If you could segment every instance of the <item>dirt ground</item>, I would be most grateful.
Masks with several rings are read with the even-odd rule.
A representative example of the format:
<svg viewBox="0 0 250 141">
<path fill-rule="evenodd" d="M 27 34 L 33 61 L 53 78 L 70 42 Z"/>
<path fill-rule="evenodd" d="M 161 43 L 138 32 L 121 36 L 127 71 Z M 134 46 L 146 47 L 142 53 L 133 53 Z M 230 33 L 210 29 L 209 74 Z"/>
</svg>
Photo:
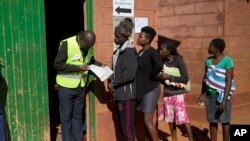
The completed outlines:
<svg viewBox="0 0 250 141">
<path fill-rule="evenodd" d="M 192 121 L 192 119 L 190 119 L 192 129 L 194 138 L 195 141 L 210 141 L 209 130 L 208 122 L 206 120 L 202 121 Z M 250 125 L 250 119 L 249 104 L 244 105 L 246 106 L 242 105 L 242 107 L 234 109 L 232 115 L 232 120 L 230 124 L 246 124 Z M 159 121 L 159 133 L 161 141 L 171 141 L 171 138 L 169 129 L 168 124 L 163 121 Z M 183 129 L 182 127 L 178 127 L 177 132 L 177 137 L 178 141 L 188 141 L 188 139 L 187 135 Z M 222 131 L 220 123 L 218 127 L 218 132 L 217 141 L 223 141 L 222 138 Z"/>
<path fill-rule="evenodd" d="M 192 118 L 190 118 L 191 125 L 193 133 L 194 139 L 196 141 L 210 141 L 209 132 L 209 128 L 208 123 L 206 120 L 202 121 L 192 120 Z M 242 105 L 240 108 L 233 110 L 232 116 L 232 120 L 231 124 L 246 124 L 250 125 L 250 119 L 249 104 L 244 105 L 246 106 Z M 171 141 L 171 137 L 168 125 L 166 122 L 162 121 L 158 121 L 158 132 L 160 137 L 160 141 Z M 188 141 L 188 138 L 186 133 L 183 127 L 181 127 L 181 126 L 177 128 L 177 137 L 178 141 Z M 61 134 L 60 125 L 58 125 L 57 128 L 57 135 L 50 141 L 61 141 Z M 221 125 L 219 125 L 218 128 L 218 140 L 216 141 L 222 141 L 222 132 Z"/>
</svg>

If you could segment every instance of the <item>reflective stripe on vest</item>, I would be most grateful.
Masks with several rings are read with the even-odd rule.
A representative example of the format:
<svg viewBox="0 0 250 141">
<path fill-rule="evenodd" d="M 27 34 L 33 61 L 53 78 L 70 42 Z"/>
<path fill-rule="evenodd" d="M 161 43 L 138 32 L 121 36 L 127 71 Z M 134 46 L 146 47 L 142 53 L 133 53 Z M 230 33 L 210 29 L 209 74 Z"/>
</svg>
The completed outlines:
<svg viewBox="0 0 250 141">
<path fill-rule="evenodd" d="M 77 79 L 81 79 L 82 75 L 72 74 L 67 74 L 69 75 L 63 74 L 58 74 L 61 76 L 67 78 Z"/>
</svg>

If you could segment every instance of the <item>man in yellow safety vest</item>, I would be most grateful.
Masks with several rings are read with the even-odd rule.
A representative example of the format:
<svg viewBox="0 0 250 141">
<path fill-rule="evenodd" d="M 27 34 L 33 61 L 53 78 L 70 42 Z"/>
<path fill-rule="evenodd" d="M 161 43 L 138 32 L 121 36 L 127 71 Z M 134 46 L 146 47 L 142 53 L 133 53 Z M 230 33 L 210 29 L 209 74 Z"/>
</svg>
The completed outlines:
<svg viewBox="0 0 250 141">
<path fill-rule="evenodd" d="M 56 81 L 58 85 L 59 105 L 60 116 L 62 131 L 62 141 L 81 141 L 83 136 L 82 131 L 83 125 L 82 116 L 85 94 L 83 89 L 86 85 L 88 69 L 87 68 L 93 56 L 93 51 L 92 47 L 95 43 L 96 36 L 93 31 L 88 30 L 84 31 L 81 31 L 75 36 L 66 39 L 61 41 L 59 49 L 54 63 L 54 67 L 57 71 Z"/>
</svg>

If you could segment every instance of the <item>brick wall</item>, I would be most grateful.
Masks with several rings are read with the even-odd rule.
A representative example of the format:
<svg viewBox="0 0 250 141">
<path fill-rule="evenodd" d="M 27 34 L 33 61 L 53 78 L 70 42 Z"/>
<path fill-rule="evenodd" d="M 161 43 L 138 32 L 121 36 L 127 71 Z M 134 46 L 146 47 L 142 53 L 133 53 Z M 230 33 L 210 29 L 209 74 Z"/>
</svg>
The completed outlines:
<svg viewBox="0 0 250 141">
<path fill-rule="evenodd" d="M 186 0 L 161 0 L 159 4 L 159 14 L 158 21 L 159 33 L 169 37 L 175 38 L 181 40 L 182 42 L 179 48 L 179 52 L 183 55 L 187 65 L 192 86 L 192 89 L 186 98 L 188 108 L 191 118 L 199 120 L 205 118 L 204 116 L 200 116 L 198 117 L 194 115 L 198 112 L 201 112 L 201 115 L 205 114 L 199 110 L 203 110 L 203 108 L 197 107 L 196 100 L 200 92 L 202 79 L 204 72 L 204 62 L 208 55 L 207 50 L 210 40 L 215 37 L 220 37 L 225 39 L 226 45 L 225 53 L 232 57 L 234 61 L 236 75 L 235 79 L 237 87 L 237 90 L 234 97 L 234 107 L 240 107 L 240 105 L 250 100 L 250 94 L 249 85 L 245 83 L 250 79 L 250 65 L 248 65 L 249 59 L 248 53 L 250 49 L 250 44 L 248 44 L 250 37 L 250 4 L 245 0 L 192 0 L 194 1 Z"/>
<path fill-rule="evenodd" d="M 189 2 L 188 0 L 176 1 L 172 1 L 170 0 L 166 1 L 162 0 L 160 3 L 160 7 L 159 10 L 162 14 L 159 14 L 159 33 L 169 37 L 175 38 L 181 40 L 182 42 L 179 48 L 179 52 L 183 55 L 188 67 L 189 74 L 192 85 L 192 89 L 190 94 L 198 94 L 200 91 L 200 86 L 204 69 L 204 59 L 208 56 L 207 52 L 207 48 L 210 40 L 214 37 L 223 36 L 223 28 L 225 20 L 225 14 L 223 11 L 223 1 L 210 0 L 205 1 L 205 0 L 197 2 L 198 1 Z"/>
<path fill-rule="evenodd" d="M 113 10 L 112 5 L 112 0 L 94 0 L 94 30 L 96 34 L 97 40 L 96 38 L 95 51 L 95 59 L 111 67 L 111 57 L 114 49 L 113 48 L 113 19 L 112 14 Z M 114 111 L 113 103 L 111 102 L 112 98 L 110 93 L 107 92 L 107 85 L 105 82 L 104 84 L 98 81 L 97 80 L 96 87 L 96 93 L 95 91 L 96 98 L 96 102 L 95 106 L 96 112 L 96 140 L 99 141 L 105 141 L 109 140 L 111 141 L 116 140 L 115 135 L 116 137 L 116 131 L 120 131 L 116 129 L 115 128 L 115 122 L 113 121 L 114 113 L 113 115 Z"/>
<path fill-rule="evenodd" d="M 227 44 L 225 52 L 232 57 L 235 63 L 237 90 L 235 96 L 235 106 L 250 101 L 250 90 L 248 89 L 249 85 L 246 81 L 250 79 L 250 67 L 249 62 L 250 58 L 248 54 L 250 50 L 250 44 L 247 42 L 250 41 L 250 4 L 245 1 L 247 0 L 156 0 L 152 2 L 152 0 L 135 0 L 135 17 L 148 17 L 149 21 L 149 25 L 154 27 L 158 33 L 169 37 L 178 39 L 182 41 L 179 50 L 180 54 L 183 55 L 188 68 L 192 89 L 186 98 L 190 119 L 195 120 L 205 119 L 205 108 L 197 107 L 196 100 L 200 91 L 202 78 L 204 74 L 204 64 L 205 60 L 208 56 L 207 49 L 212 38 L 217 37 L 224 38 Z M 97 36 L 97 42 L 95 46 L 95 58 L 110 66 L 113 49 L 113 29 L 112 0 L 94 0 L 94 29 Z M 96 92 L 96 121 L 97 125 L 96 129 L 98 141 L 114 140 L 119 140 L 119 135 L 116 124 L 116 116 L 114 113 L 114 109 L 110 94 L 107 91 L 106 85 L 97 81 Z M 156 46 L 156 39 L 155 37 L 153 45 Z M 115 134 L 118 138 L 115 139 Z"/>
<path fill-rule="evenodd" d="M 227 53 L 233 57 L 235 64 L 236 77 L 235 77 L 237 85 L 237 94 L 240 93 L 249 93 L 249 87 L 250 86 L 245 83 L 250 79 L 250 65 L 248 65 L 250 61 L 250 57 L 248 54 L 250 51 L 250 44 L 248 43 L 250 40 L 250 4 L 245 1 L 234 0 L 230 0 L 225 3 L 226 18 L 225 31 L 225 35 L 227 42 L 228 51 Z"/>
<path fill-rule="evenodd" d="M 111 59 L 114 48 L 113 45 L 113 16 L 112 11 L 113 9 L 112 4 L 112 0 L 94 0 L 94 30 L 96 34 L 97 38 L 95 48 L 95 59 L 99 60 L 107 65 L 111 66 Z M 121 140 L 119 130 L 117 124 L 116 117 L 114 110 L 114 105 L 111 101 L 111 94 L 107 92 L 107 88 L 106 83 L 97 82 L 96 89 L 96 98 L 97 96 L 96 105 L 96 125 L 97 141 L 105 141 L 109 140 L 110 141 Z M 157 12 L 159 0 L 155 0 L 153 3 L 151 0 L 135 0 L 135 17 L 148 17 L 149 25 L 157 28 L 158 19 Z M 154 41 L 154 45 L 156 45 L 156 38 Z M 137 49 L 141 49 L 138 46 Z M 138 35 L 135 35 L 135 39 L 136 37 Z"/>
<path fill-rule="evenodd" d="M 236 77 L 235 75 L 236 86 L 237 90 L 234 96 L 233 111 L 233 117 L 250 106 L 250 91 L 248 82 L 250 78 L 250 64 L 249 66 L 250 58 L 249 54 L 250 50 L 250 44 L 248 43 L 250 40 L 250 4 L 249 2 L 248 4 L 246 0 L 229 0 L 225 1 L 225 20 L 224 35 L 226 40 L 227 46 L 227 54 L 229 54 L 234 60 Z"/>
<path fill-rule="evenodd" d="M 187 65 L 190 79 L 191 83 L 191 90 L 186 97 L 186 101 L 188 109 L 189 116 L 191 120 L 205 120 L 205 110 L 196 104 L 196 100 L 200 94 L 201 84 L 204 73 L 204 64 L 206 57 L 208 57 L 207 49 L 210 42 L 212 38 L 217 37 L 223 37 L 224 35 L 225 14 L 224 9 L 224 1 L 218 0 L 195 0 L 190 2 L 189 0 L 161 0 L 159 6 L 159 34 L 160 34 L 183 41 L 182 42 L 178 49 L 180 54 L 183 55 L 185 61 Z M 198 112 L 199 116 L 196 116 Z"/>
</svg>

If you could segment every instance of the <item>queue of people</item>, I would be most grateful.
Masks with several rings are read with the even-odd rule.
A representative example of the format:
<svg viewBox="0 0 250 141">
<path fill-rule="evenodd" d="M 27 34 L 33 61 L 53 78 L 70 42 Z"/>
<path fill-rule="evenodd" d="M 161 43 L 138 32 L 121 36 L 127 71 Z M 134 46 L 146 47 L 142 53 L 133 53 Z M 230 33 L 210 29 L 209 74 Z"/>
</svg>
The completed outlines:
<svg viewBox="0 0 250 141">
<path fill-rule="evenodd" d="M 160 43 L 158 50 L 152 47 L 151 43 L 157 34 L 154 28 L 147 26 L 143 27 L 137 38 L 136 44 L 142 48 L 137 52 L 134 45 L 130 42 L 129 38 L 132 35 L 134 24 L 131 18 L 125 18 L 115 27 L 114 36 L 114 43 L 119 47 L 113 52 L 112 63 L 113 74 L 108 81 L 108 85 L 110 92 L 114 93 L 114 99 L 118 117 L 118 123 L 124 141 L 135 141 L 136 139 L 134 120 L 134 113 L 136 110 L 141 112 L 146 133 L 148 134 L 148 140 L 159 141 L 158 132 L 153 122 L 153 118 L 156 111 L 156 106 L 161 93 L 161 84 L 164 86 L 163 91 L 163 104 L 160 110 L 160 119 L 168 123 L 173 141 L 177 141 L 176 132 L 176 125 L 183 125 L 187 132 L 190 141 L 194 140 L 192 131 L 185 104 L 185 96 L 190 89 L 190 84 L 187 67 L 183 57 L 177 51 L 178 44 L 173 40 L 166 40 Z M 87 66 L 92 63 L 101 64 L 93 59 L 93 55 L 90 49 L 95 43 L 95 36 L 94 32 L 88 30 L 79 32 L 76 36 L 71 37 L 62 41 L 57 55 L 55 61 L 54 66 L 58 73 L 56 79 L 58 84 L 60 114 L 62 129 L 62 137 L 63 141 L 78 141 L 82 140 L 83 135 L 81 131 L 83 125 L 82 118 L 82 114 L 84 102 L 84 88 L 86 87 L 88 71 Z M 223 54 L 225 44 L 222 39 L 217 38 L 212 40 L 208 50 L 211 55 L 206 61 L 206 70 L 202 84 L 201 94 L 198 98 L 198 102 L 201 104 L 206 96 L 205 106 L 206 104 L 207 119 L 210 126 L 210 134 L 212 141 L 216 141 L 217 133 L 218 123 L 222 123 L 223 135 L 223 141 L 229 141 L 229 125 L 231 118 L 231 107 L 232 95 L 235 90 L 233 78 L 233 70 L 234 66 L 231 58 Z"/>
</svg>

